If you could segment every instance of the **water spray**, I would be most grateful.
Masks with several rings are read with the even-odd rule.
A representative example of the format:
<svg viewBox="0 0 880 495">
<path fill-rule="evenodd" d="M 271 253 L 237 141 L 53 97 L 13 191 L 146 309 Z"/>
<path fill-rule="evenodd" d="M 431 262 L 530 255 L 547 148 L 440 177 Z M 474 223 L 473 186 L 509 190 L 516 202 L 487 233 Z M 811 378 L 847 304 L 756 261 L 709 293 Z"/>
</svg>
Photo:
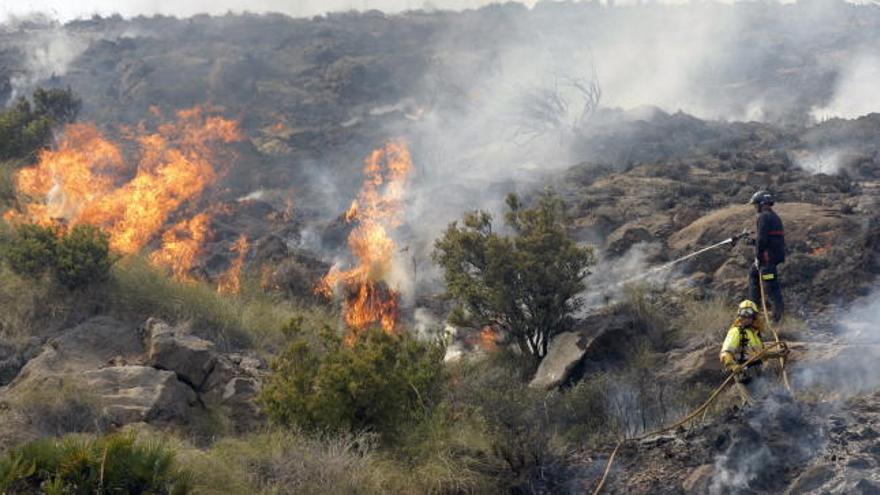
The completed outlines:
<svg viewBox="0 0 880 495">
<path fill-rule="evenodd" d="M 751 232 L 744 230 L 742 233 L 683 256 L 657 267 L 650 269 L 643 273 L 617 283 L 615 286 L 622 285 L 651 276 L 670 269 L 678 264 L 707 252 L 721 247 L 730 244 L 732 249 L 741 240 L 751 238 Z"/>
</svg>

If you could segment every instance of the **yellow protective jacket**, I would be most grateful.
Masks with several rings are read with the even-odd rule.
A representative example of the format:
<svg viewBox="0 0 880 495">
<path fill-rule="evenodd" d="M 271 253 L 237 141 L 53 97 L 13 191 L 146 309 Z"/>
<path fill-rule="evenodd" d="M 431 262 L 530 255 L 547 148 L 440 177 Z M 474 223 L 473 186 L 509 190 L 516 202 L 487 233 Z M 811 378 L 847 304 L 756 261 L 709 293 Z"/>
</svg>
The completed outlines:
<svg viewBox="0 0 880 495">
<path fill-rule="evenodd" d="M 759 331 L 751 327 L 743 327 L 734 325 L 728 331 L 721 350 L 719 357 L 722 362 L 726 367 L 732 364 L 743 364 L 751 357 L 759 353 L 763 350 L 763 343 L 759 335 Z"/>
</svg>

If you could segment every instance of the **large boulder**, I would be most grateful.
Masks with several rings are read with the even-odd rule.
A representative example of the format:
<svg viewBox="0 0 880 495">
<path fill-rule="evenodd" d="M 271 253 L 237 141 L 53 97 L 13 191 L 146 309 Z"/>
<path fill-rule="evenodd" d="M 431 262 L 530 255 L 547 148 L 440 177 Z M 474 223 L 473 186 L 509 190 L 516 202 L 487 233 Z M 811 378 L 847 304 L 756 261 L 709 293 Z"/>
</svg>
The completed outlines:
<svg viewBox="0 0 880 495">
<path fill-rule="evenodd" d="M 145 331 L 148 344 L 148 352 L 147 361 L 149 365 L 159 369 L 174 371 L 179 378 L 188 384 L 197 391 L 202 390 L 206 380 L 214 368 L 217 358 L 217 353 L 212 342 L 188 334 L 179 327 L 173 327 L 160 320 L 152 318 L 145 323 Z"/>
<path fill-rule="evenodd" d="M 40 353 L 26 364 L 15 379 L 8 385 L 11 389 L 27 383 L 33 384 L 52 377 L 72 376 L 86 370 L 99 368 L 114 360 L 133 362 L 140 360 L 144 350 L 143 343 L 137 328 L 109 317 L 95 317 L 63 333 L 58 337 L 49 341 Z"/>
<path fill-rule="evenodd" d="M 581 339 L 581 335 L 574 332 L 566 332 L 558 335 L 552 340 L 548 346 L 547 354 L 542 361 L 530 385 L 534 388 L 549 389 L 560 385 L 587 351 L 578 344 Z"/>
<path fill-rule="evenodd" d="M 149 421 L 164 421 L 185 418 L 189 407 L 196 402 L 196 396 L 192 389 L 179 381 L 174 373 L 147 366 L 117 366 L 83 372 L 81 376 L 81 381 L 85 388 L 95 395 L 103 406 L 103 413 L 111 424 L 121 425 Z"/>
<path fill-rule="evenodd" d="M 610 341 L 626 340 L 626 335 L 633 323 L 631 315 L 625 313 L 624 306 L 615 306 L 598 313 L 590 315 L 581 321 L 573 331 L 559 334 L 549 343 L 547 352 L 529 386 L 535 388 L 550 389 L 578 379 L 584 368 L 582 364 L 586 361 L 599 362 L 606 358 L 605 353 Z"/>
</svg>

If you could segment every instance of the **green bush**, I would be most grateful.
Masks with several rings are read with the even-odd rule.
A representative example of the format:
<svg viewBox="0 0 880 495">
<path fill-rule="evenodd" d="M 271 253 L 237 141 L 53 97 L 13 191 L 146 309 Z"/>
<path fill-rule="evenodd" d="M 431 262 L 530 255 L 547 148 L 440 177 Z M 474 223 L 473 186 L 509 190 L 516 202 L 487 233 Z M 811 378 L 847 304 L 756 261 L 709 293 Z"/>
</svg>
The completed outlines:
<svg viewBox="0 0 880 495">
<path fill-rule="evenodd" d="M 6 240 L 3 252 L 4 258 L 12 270 L 21 275 L 37 279 L 49 271 L 58 282 L 69 289 L 75 289 L 106 280 L 109 276 L 111 263 L 109 249 L 109 236 L 96 227 L 85 225 L 78 225 L 65 232 L 55 226 L 44 226 L 29 224 L 23 224 L 16 227 L 12 235 Z"/>
<path fill-rule="evenodd" d="M 72 289 L 83 287 L 96 282 L 102 282 L 108 279 L 111 265 L 108 234 L 95 227 L 87 225 L 78 225 L 58 239 L 54 268 L 58 281 L 67 288 Z"/>
<path fill-rule="evenodd" d="M 190 474 L 176 467 L 174 453 L 162 442 L 138 442 L 135 435 L 120 433 L 97 438 L 79 437 L 72 436 L 61 439 L 43 439 L 12 449 L 0 462 L 0 493 L 33 494 L 114 494 L 119 493 L 136 494 L 181 495 L 190 493 Z"/>
<path fill-rule="evenodd" d="M 16 227 L 10 237 L 6 240 L 3 252 L 4 259 L 15 273 L 32 278 L 38 278 L 47 272 L 54 264 L 57 254 L 59 230 L 54 227 L 29 224 L 24 224 Z"/>
<path fill-rule="evenodd" d="M 338 431 L 370 429 L 386 435 L 394 433 L 406 421 L 427 410 L 433 405 L 440 385 L 444 349 L 442 345 L 422 342 L 406 334 L 397 336 L 384 333 L 381 329 L 373 328 L 363 332 L 353 344 L 348 345 L 326 328 L 317 339 L 311 339 L 302 329 L 301 319 L 290 321 L 287 332 L 291 339 L 287 347 L 272 363 L 272 372 L 261 392 L 260 401 L 268 415 L 274 422 L 284 425 L 297 425 L 306 429 Z"/>
<path fill-rule="evenodd" d="M 47 146 L 51 142 L 53 126 L 74 121 L 81 107 L 81 101 L 75 97 L 70 89 L 62 90 L 58 89 L 46 90 L 39 88 L 33 93 L 33 104 L 24 97 L 18 99 L 12 107 L 0 113 L 0 160 L 32 158 L 36 151 Z"/>
</svg>

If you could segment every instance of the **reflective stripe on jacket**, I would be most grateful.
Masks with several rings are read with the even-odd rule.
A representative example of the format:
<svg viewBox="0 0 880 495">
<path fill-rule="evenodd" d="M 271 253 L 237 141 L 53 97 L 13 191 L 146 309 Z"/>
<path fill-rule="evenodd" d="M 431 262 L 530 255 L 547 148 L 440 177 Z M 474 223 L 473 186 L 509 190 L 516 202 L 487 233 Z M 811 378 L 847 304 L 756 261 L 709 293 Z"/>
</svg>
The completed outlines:
<svg viewBox="0 0 880 495">
<path fill-rule="evenodd" d="M 763 351 L 763 343 L 758 334 L 754 329 L 750 327 L 743 328 L 736 326 L 732 326 L 728 331 L 721 350 L 720 357 L 722 361 L 725 361 L 725 354 L 731 355 L 736 362 L 740 364 L 744 363 L 752 356 Z"/>
</svg>

